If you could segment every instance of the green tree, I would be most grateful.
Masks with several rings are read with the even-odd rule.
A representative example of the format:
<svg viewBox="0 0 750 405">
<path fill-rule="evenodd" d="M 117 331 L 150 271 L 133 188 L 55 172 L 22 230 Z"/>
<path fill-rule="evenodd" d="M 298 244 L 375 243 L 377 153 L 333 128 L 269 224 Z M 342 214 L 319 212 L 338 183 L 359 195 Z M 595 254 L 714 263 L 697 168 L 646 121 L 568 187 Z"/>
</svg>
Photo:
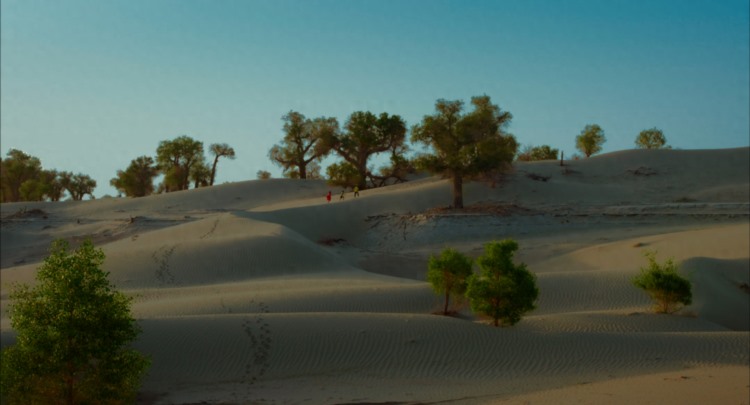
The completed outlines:
<svg viewBox="0 0 750 405">
<path fill-rule="evenodd" d="M 523 314 L 534 309 L 536 300 L 539 292 L 536 283 L 536 276 L 528 270 L 525 264 L 513 264 L 513 253 L 519 248 L 516 241 L 509 239 L 498 242 L 492 242 L 485 245 L 485 254 L 477 259 L 480 270 L 479 274 L 472 275 L 469 279 L 466 294 L 473 310 L 488 316 L 492 318 L 496 327 L 501 320 L 503 324 L 513 325 L 520 321 Z"/>
<path fill-rule="evenodd" d="M 209 185 L 212 186 L 214 185 L 217 168 L 218 161 L 220 157 L 225 157 L 233 161 L 236 157 L 234 149 L 224 142 L 220 144 L 211 144 L 209 147 L 210 152 L 214 157 L 210 174 L 210 180 Z"/>
<path fill-rule="evenodd" d="M 42 201 L 46 199 L 53 201 L 59 201 L 64 194 L 61 174 L 54 170 L 44 170 L 39 159 L 16 149 L 11 149 L 8 153 L 8 158 L 0 160 L 0 201 L 5 202 L 30 201 Z"/>
<path fill-rule="evenodd" d="M 141 156 L 133 160 L 125 171 L 117 170 L 117 177 L 110 180 L 110 184 L 128 197 L 141 197 L 151 195 L 154 191 L 153 179 L 159 174 L 158 168 L 155 164 L 153 158 L 146 156 Z"/>
<path fill-rule="evenodd" d="M 552 148 L 548 145 L 536 146 L 536 147 L 529 145 L 524 147 L 522 152 L 518 154 L 518 161 L 530 161 L 553 160 L 557 160 L 559 150 Z"/>
<path fill-rule="evenodd" d="M 584 154 L 587 158 L 594 154 L 599 153 L 602 149 L 602 145 L 607 141 L 603 130 L 598 124 L 590 124 L 586 126 L 576 138 L 576 148 Z"/>
<path fill-rule="evenodd" d="M 377 116 L 370 112 L 357 111 L 351 114 L 345 125 L 346 133 L 328 133 L 324 138 L 324 146 L 333 150 L 351 167 L 355 169 L 357 173 L 356 181 L 348 186 L 356 185 L 361 189 L 366 189 L 369 171 L 367 165 L 370 158 L 374 155 L 389 151 L 396 151 L 405 143 L 406 125 L 402 118 L 397 115 L 390 115 L 384 112 Z"/>
<path fill-rule="evenodd" d="M 466 290 L 467 283 L 467 279 L 472 273 L 473 262 L 469 257 L 451 248 L 447 248 L 441 252 L 441 256 L 431 256 L 428 263 L 428 267 L 427 280 L 437 294 L 444 294 L 445 300 L 443 312 L 444 316 L 448 314 L 449 302 L 451 296 L 457 297 L 462 297 Z"/>
<path fill-rule="evenodd" d="M 56 202 L 60 200 L 64 194 L 65 189 L 62 184 L 61 177 L 57 170 L 43 170 L 42 176 L 44 183 L 44 194 L 52 201 Z"/>
<path fill-rule="evenodd" d="M 514 137 L 502 129 L 510 123 L 512 115 L 491 103 L 490 96 L 472 97 L 473 111 L 462 115 L 463 101 L 449 101 L 441 99 L 436 102 L 436 114 L 423 117 L 422 123 L 412 128 L 412 142 L 420 142 L 432 148 L 434 153 L 418 156 L 415 163 L 419 167 L 434 173 L 440 173 L 452 179 L 453 187 L 453 208 L 463 208 L 463 179 L 470 179 L 502 170 L 510 165 L 516 153 L 518 145 Z"/>
<path fill-rule="evenodd" d="M 285 121 L 283 128 L 285 135 L 281 144 L 274 145 L 269 152 L 269 158 L 276 164 L 282 167 L 284 176 L 291 178 L 308 179 L 308 166 L 321 160 L 330 153 L 330 148 L 323 142 L 324 138 L 334 137 L 339 130 L 338 121 L 334 118 L 319 117 L 313 120 L 307 118 L 299 112 L 291 111 L 281 118 Z"/>
<path fill-rule="evenodd" d="M 204 156 L 203 143 L 195 140 L 190 137 L 183 135 L 172 140 L 161 141 L 157 149 L 156 161 L 161 171 L 165 176 L 164 181 L 164 188 L 166 192 L 181 190 L 187 190 L 189 187 L 193 166 L 204 163 Z"/>
<path fill-rule="evenodd" d="M 39 159 L 20 150 L 16 149 L 10 149 L 6 158 L 0 161 L 0 190 L 2 193 L 2 202 L 15 202 L 22 201 L 21 188 L 25 182 L 33 182 L 38 181 L 39 177 L 43 170 Z M 37 188 L 33 187 L 27 186 L 26 194 L 30 194 L 29 188 Z"/>
<path fill-rule="evenodd" d="M 130 312 L 131 299 L 115 289 L 101 268 L 105 258 L 103 252 L 87 240 L 74 252 L 68 254 L 68 244 L 63 239 L 52 243 L 51 253 L 38 270 L 36 286 L 16 285 L 10 295 L 11 303 L 9 310 L 11 325 L 17 333 L 16 343 L 2 350 L 2 392 L 8 403 L 54 404 L 133 403 L 142 377 L 149 365 L 149 360 L 139 353 L 127 347 L 141 333 Z"/>
<path fill-rule="evenodd" d="M 44 171 L 42 171 L 39 178 L 31 179 L 26 181 L 21 185 L 20 192 L 21 196 L 20 201 L 43 201 L 46 196 L 45 192 L 47 187 L 46 180 L 43 176 L 44 176 Z"/>
<path fill-rule="evenodd" d="M 90 176 L 81 173 L 75 174 L 65 171 L 60 173 L 60 183 L 68 192 L 73 200 L 78 201 L 82 200 L 84 196 L 88 194 L 93 198 L 93 192 L 97 184 Z"/>
<path fill-rule="evenodd" d="M 641 131 L 637 137 L 636 136 L 635 144 L 637 148 L 646 149 L 654 149 L 669 148 L 666 145 L 666 139 L 663 133 L 659 128 L 653 127 L 655 128 L 648 129 Z"/>
<path fill-rule="evenodd" d="M 400 146 L 399 146 L 392 151 L 390 159 L 390 164 L 380 167 L 377 174 L 370 172 L 368 173 L 368 177 L 371 183 L 376 187 L 380 187 L 384 186 L 390 182 L 399 183 L 407 181 L 407 176 L 416 172 L 416 169 L 412 160 L 408 159 L 405 155 L 409 147 L 405 144 Z"/>
<path fill-rule="evenodd" d="M 322 178 L 321 171 L 321 167 L 319 163 L 314 161 L 309 164 L 307 168 L 307 179 L 315 180 L 319 180 Z"/>
<path fill-rule="evenodd" d="M 661 264 L 656 262 L 656 251 L 646 251 L 644 254 L 648 261 L 648 266 L 640 268 L 640 274 L 632 279 L 632 283 L 637 287 L 646 291 L 655 302 L 656 312 L 661 313 L 672 313 L 676 312 L 684 305 L 690 305 L 692 302 L 692 286 L 689 280 L 682 277 L 677 273 L 677 267 L 672 259 L 668 259 L 665 263 Z"/>
<path fill-rule="evenodd" d="M 205 161 L 199 161 L 191 167 L 190 174 L 190 178 L 194 183 L 194 188 L 204 187 L 209 186 L 211 171 L 208 167 Z"/>
<path fill-rule="evenodd" d="M 258 172 L 256 174 L 257 179 L 262 180 L 267 180 L 272 178 L 271 173 L 265 170 L 258 170 Z"/>
<path fill-rule="evenodd" d="M 341 162 L 337 163 L 334 163 L 328 166 L 326 170 L 329 185 L 345 187 L 352 187 L 355 185 L 359 184 L 360 174 L 352 164 L 348 162 Z"/>
</svg>

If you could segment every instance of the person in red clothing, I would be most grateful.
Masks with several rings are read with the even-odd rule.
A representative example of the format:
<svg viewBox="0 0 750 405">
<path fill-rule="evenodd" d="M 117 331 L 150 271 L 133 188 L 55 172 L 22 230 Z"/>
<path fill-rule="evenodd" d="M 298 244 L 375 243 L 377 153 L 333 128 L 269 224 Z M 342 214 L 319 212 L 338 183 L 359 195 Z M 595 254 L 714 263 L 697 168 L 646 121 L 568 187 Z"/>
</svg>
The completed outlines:
<svg viewBox="0 0 750 405">
<path fill-rule="evenodd" d="M 331 191 L 328 191 L 328 193 L 326 197 L 328 203 L 330 203 L 331 199 Z"/>
</svg>

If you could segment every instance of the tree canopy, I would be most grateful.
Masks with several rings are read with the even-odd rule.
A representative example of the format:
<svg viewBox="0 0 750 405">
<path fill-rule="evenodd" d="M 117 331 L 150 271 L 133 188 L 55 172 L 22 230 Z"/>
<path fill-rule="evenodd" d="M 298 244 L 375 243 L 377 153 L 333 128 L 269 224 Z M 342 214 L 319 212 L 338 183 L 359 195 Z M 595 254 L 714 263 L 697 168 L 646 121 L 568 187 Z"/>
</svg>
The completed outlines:
<svg viewBox="0 0 750 405">
<path fill-rule="evenodd" d="M 156 161 L 161 171 L 165 175 L 164 182 L 164 187 L 166 192 L 181 190 L 185 190 L 189 188 L 191 176 L 196 165 L 204 164 L 204 156 L 203 143 L 195 140 L 188 136 L 184 135 L 171 140 L 161 141 L 157 149 Z"/>
<path fill-rule="evenodd" d="M 89 176 L 81 173 L 75 174 L 65 171 L 60 173 L 60 183 L 68 192 L 73 200 L 78 201 L 82 200 L 84 196 L 88 194 L 93 198 L 93 192 L 97 185 L 96 181 Z"/>
<path fill-rule="evenodd" d="M 420 155 L 416 160 L 416 165 L 435 173 L 440 173 L 451 178 L 453 182 L 453 208 L 463 208 L 463 180 L 502 170 L 511 163 L 516 153 L 518 145 L 513 135 L 506 133 L 504 129 L 512 119 L 511 113 L 501 110 L 497 105 L 492 104 L 489 95 L 472 97 L 471 102 L 474 108 L 471 112 L 462 115 L 463 101 L 448 101 L 443 99 L 437 100 L 435 114 L 424 117 L 421 124 L 413 126 L 411 138 L 413 142 L 420 142 L 430 147 L 434 153 Z"/>
<path fill-rule="evenodd" d="M 602 145 L 606 142 L 606 138 L 604 134 L 604 130 L 597 124 L 590 124 L 586 126 L 576 138 L 576 148 L 580 151 L 587 157 L 602 151 Z"/>
<path fill-rule="evenodd" d="M 539 292 L 536 283 L 536 277 L 527 268 L 525 264 L 514 264 L 513 259 L 514 252 L 518 249 L 518 243 L 511 239 L 507 239 L 499 242 L 492 242 L 485 245 L 485 253 L 477 259 L 480 270 L 479 274 L 474 274 L 469 278 L 466 294 L 474 311 L 484 314 L 492 318 L 495 326 L 499 326 L 500 320 L 504 324 L 513 325 L 520 321 L 523 314 L 534 309 Z"/>
<path fill-rule="evenodd" d="M 234 149 L 225 143 L 217 144 L 210 144 L 209 149 L 211 153 L 214 157 L 211 169 L 209 185 L 213 186 L 215 181 L 218 161 L 221 157 L 225 157 L 231 160 L 234 160 L 236 156 Z"/>
<path fill-rule="evenodd" d="M 117 177 L 110 180 L 110 184 L 128 197 L 142 197 L 152 194 L 154 190 L 153 179 L 160 173 L 152 157 L 147 156 L 141 156 L 132 160 L 126 171 L 118 170 Z"/>
<path fill-rule="evenodd" d="M 283 128 L 285 135 L 281 144 L 274 145 L 269 152 L 269 157 L 273 162 L 281 167 L 285 176 L 291 178 L 308 179 L 308 166 L 321 160 L 330 153 L 330 148 L 322 141 L 328 138 L 335 137 L 339 130 L 338 121 L 334 118 L 320 117 L 312 120 L 307 118 L 299 112 L 291 111 L 281 118 L 285 122 Z"/>
<path fill-rule="evenodd" d="M 211 175 L 211 170 L 208 166 L 205 160 L 201 159 L 202 160 L 196 162 L 190 169 L 190 174 L 189 178 L 194 182 L 194 188 L 204 187 L 209 186 L 210 179 Z"/>
<path fill-rule="evenodd" d="M 44 170 L 39 159 L 17 149 L 10 149 L 5 159 L 0 159 L 0 201 L 5 202 L 34 201 L 41 201 L 48 197 L 51 201 L 59 201 L 62 197 L 64 189 L 59 174 L 56 170 Z"/>
<path fill-rule="evenodd" d="M 39 159 L 24 152 L 16 149 L 12 149 L 7 153 L 7 158 L 0 160 L 0 193 L 2 202 L 37 201 L 48 199 L 52 201 L 59 201 L 64 194 L 67 190 L 73 200 L 82 200 L 84 196 L 88 194 L 93 198 L 93 192 L 97 184 L 91 177 L 83 173 L 73 174 L 72 172 L 43 169 Z"/>
<path fill-rule="evenodd" d="M 7 155 L 7 158 L 3 159 L 0 165 L 0 184 L 2 191 L 2 202 L 14 202 L 21 201 L 21 187 L 23 183 L 34 179 L 41 173 L 42 169 L 41 163 L 39 159 L 16 149 L 10 149 Z"/>
<path fill-rule="evenodd" d="M 328 180 L 328 184 L 333 186 L 348 187 L 359 184 L 360 175 L 356 168 L 350 163 L 345 161 L 331 164 L 326 168 L 326 172 Z"/>
<path fill-rule="evenodd" d="M 54 202 L 59 201 L 63 197 L 65 189 L 62 184 L 61 179 L 60 173 L 53 169 L 54 170 L 47 170 L 43 171 L 42 176 L 42 180 L 44 184 L 44 193 L 50 200 Z"/>
<path fill-rule="evenodd" d="M 406 157 L 409 148 L 406 143 L 395 148 L 392 151 L 389 164 L 381 166 L 376 173 L 368 172 L 368 178 L 374 187 L 382 187 L 391 182 L 395 183 L 399 183 L 407 181 L 407 176 L 416 172 L 416 168 L 413 161 Z"/>
<path fill-rule="evenodd" d="M 10 317 L 12 326 L 18 334 L 16 343 L 3 349 L 0 375 L 3 397 L 11 403 L 62 403 L 66 404 L 89 403 L 133 403 L 142 377 L 150 361 L 139 353 L 127 347 L 141 332 L 130 312 L 131 298 L 115 290 L 102 269 L 105 254 L 88 240 L 72 253 L 68 253 L 68 243 L 62 239 L 52 243 L 51 253 L 38 270 L 36 286 L 16 285 L 11 293 Z"/>
<path fill-rule="evenodd" d="M 661 129 L 655 128 L 648 129 L 641 131 L 637 137 L 636 136 L 635 144 L 637 148 L 646 149 L 655 149 L 668 148 L 666 145 L 666 139 Z"/>
<path fill-rule="evenodd" d="M 556 160 L 558 157 L 559 150 L 552 148 L 548 145 L 536 146 L 527 145 L 523 149 L 518 155 L 517 159 L 520 161 L 531 161 L 552 160 Z"/>
<path fill-rule="evenodd" d="M 438 294 L 444 294 L 445 298 L 443 314 L 447 316 L 449 309 L 449 301 L 451 296 L 458 297 L 462 297 L 466 290 L 467 280 L 472 274 L 473 261 L 467 256 L 451 248 L 447 248 L 441 252 L 440 256 L 431 256 L 428 263 L 428 268 L 427 279 L 434 291 Z"/>
<path fill-rule="evenodd" d="M 389 151 L 395 153 L 401 152 L 405 142 L 406 124 L 399 115 L 390 115 L 384 112 L 377 116 L 370 112 L 357 111 L 351 114 L 345 125 L 345 133 L 328 133 L 324 138 L 324 145 L 337 153 L 352 168 L 357 172 L 357 179 L 346 180 L 354 182 L 344 185 L 352 187 L 356 185 L 361 189 L 365 189 L 367 185 L 368 171 L 367 165 L 370 158 L 376 154 Z"/>
</svg>

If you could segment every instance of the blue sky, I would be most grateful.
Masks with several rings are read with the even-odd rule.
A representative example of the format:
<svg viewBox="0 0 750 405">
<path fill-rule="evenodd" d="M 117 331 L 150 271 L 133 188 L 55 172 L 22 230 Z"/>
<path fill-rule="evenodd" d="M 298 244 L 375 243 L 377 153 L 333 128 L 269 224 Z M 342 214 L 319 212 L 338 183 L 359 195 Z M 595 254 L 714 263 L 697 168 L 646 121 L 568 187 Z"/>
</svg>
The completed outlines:
<svg viewBox="0 0 750 405">
<path fill-rule="evenodd" d="M 139 155 L 154 155 L 159 141 L 187 135 L 208 144 L 225 141 L 236 149 L 237 160 L 220 162 L 217 183 L 254 179 L 258 170 L 268 170 L 277 178 L 282 173 L 267 157 L 268 150 L 283 137 L 281 117 L 292 109 L 310 117 L 333 116 L 342 124 L 353 111 L 362 110 L 401 115 L 410 127 L 432 112 L 437 98 L 469 100 L 471 96 L 485 94 L 515 117 L 509 129 L 521 144 L 547 144 L 573 155 L 575 138 L 586 124 L 599 123 L 607 136 L 604 152 L 633 148 L 634 139 L 643 128 L 660 127 L 673 147 L 685 149 L 740 147 L 750 145 L 750 8 L 748 0 L 506 0 L 487 1 L 439 0 L 2 0 L 0 12 L 0 140 L 3 157 L 13 147 L 40 158 L 45 168 L 87 173 L 99 182 L 94 195 L 117 194 L 108 181 Z"/>
</svg>

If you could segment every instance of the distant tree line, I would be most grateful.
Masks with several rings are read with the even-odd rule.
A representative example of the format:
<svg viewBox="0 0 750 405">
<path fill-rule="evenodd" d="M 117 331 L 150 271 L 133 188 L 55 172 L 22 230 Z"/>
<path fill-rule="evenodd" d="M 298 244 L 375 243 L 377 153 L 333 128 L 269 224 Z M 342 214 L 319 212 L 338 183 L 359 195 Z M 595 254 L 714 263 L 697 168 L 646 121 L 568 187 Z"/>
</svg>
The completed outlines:
<svg viewBox="0 0 750 405">
<path fill-rule="evenodd" d="M 530 161 L 553 160 L 557 160 L 559 151 L 560 150 L 552 148 L 548 145 L 537 146 L 527 145 L 518 153 L 517 158 L 518 161 Z"/>
<path fill-rule="evenodd" d="M 235 150 L 226 143 L 210 144 L 209 149 L 212 158 L 208 161 L 204 154 L 203 143 L 184 135 L 171 140 L 160 141 L 156 151 L 156 157 L 142 156 L 133 159 L 126 170 L 118 170 L 116 177 L 110 180 L 110 184 L 127 197 L 141 197 L 149 195 L 155 192 L 169 192 L 189 189 L 191 185 L 195 188 L 214 185 L 219 158 L 235 159 Z M 153 180 L 160 175 L 164 175 L 163 181 L 155 189 Z"/>
<path fill-rule="evenodd" d="M 17 149 L 11 149 L 5 158 L 0 158 L 0 201 L 5 202 L 34 201 L 60 201 L 67 191 L 72 200 L 82 200 L 85 195 L 90 195 L 93 199 L 93 191 L 96 186 L 96 181 L 89 176 L 82 173 L 75 174 L 71 172 L 43 169 L 40 159 Z"/>
<path fill-rule="evenodd" d="M 411 128 L 411 141 L 424 145 L 428 151 L 411 158 L 405 156 L 410 149 L 406 141 L 407 125 L 401 117 L 383 112 L 379 116 L 363 110 L 351 114 L 342 129 L 335 118 L 320 117 L 312 120 L 293 110 L 283 117 L 285 137 L 270 149 L 269 158 L 283 169 L 284 176 L 292 178 L 319 178 L 319 163 L 330 154 L 335 154 L 342 159 L 327 167 L 326 172 L 329 183 L 336 186 L 366 188 L 406 181 L 408 175 L 418 170 L 424 170 L 450 178 L 453 185 L 453 207 L 463 208 L 463 181 L 498 174 L 509 167 L 517 151 L 517 143 L 513 135 L 504 130 L 512 118 L 511 114 L 492 103 L 488 95 L 471 98 L 472 111 L 464 113 L 463 102 L 459 100 L 451 101 L 441 99 L 436 102 L 434 114 L 425 116 L 422 121 Z M 390 164 L 375 170 L 369 166 L 370 158 L 381 153 L 389 153 Z M 258 178 L 268 178 L 267 172 L 260 171 Z"/>
<path fill-rule="evenodd" d="M 110 180 L 110 184 L 127 197 L 142 197 L 157 192 L 168 192 L 188 189 L 191 184 L 195 187 L 211 186 L 215 182 L 219 158 L 235 159 L 235 150 L 225 143 L 211 144 L 208 148 L 212 158 L 208 160 L 204 157 L 203 143 L 186 136 L 181 136 L 174 139 L 160 142 L 156 152 L 156 157 L 142 156 L 133 159 L 125 170 L 118 170 L 116 177 Z M 93 192 L 97 185 L 96 181 L 86 174 L 43 169 L 40 159 L 16 149 L 11 149 L 5 158 L 0 159 L 0 201 L 5 202 L 34 201 L 59 201 L 64 197 L 66 190 L 72 200 L 82 200 L 84 196 L 89 195 L 94 199 Z M 163 182 L 154 188 L 154 178 L 164 174 Z"/>
<path fill-rule="evenodd" d="M 472 111 L 464 111 L 464 101 L 437 99 L 434 113 L 423 117 L 422 121 L 411 128 L 410 142 L 423 146 L 426 151 L 408 157 L 411 148 L 407 141 L 407 123 L 399 116 L 384 112 L 378 115 L 368 111 L 354 111 L 341 128 L 336 118 L 328 117 L 307 118 L 301 112 L 291 111 L 282 117 L 284 137 L 268 151 L 269 160 L 282 168 L 283 176 L 294 179 L 323 179 L 321 162 L 332 154 L 341 159 L 325 168 L 326 180 L 333 186 L 364 189 L 407 181 L 409 175 L 421 170 L 449 178 L 452 184 L 452 208 L 463 208 L 463 182 L 479 179 L 495 179 L 509 168 L 514 160 L 523 161 L 557 160 L 559 150 L 548 145 L 519 147 L 514 135 L 507 131 L 513 115 L 492 103 L 489 95 L 471 97 Z M 137 197 L 214 185 L 219 158 L 235 159 L 235 150 L 226 143 L 211 144 L 208 149 L 210 160 L 205 157 L 203 143 L 184 135 L 171 140 L 160 141 L 154 157 L 144 155 L 133 159 L 125 170 L 119 170 L 109 184 L 126 196 Z M 3 202 L 20 201 L 58 201 L 66 190 L 75 201 L 93 193 L 97 183 L 87 175 L 43 170 L 38 159 L 13 148 L 2 162 L 0 177 Z M 596 124 L 588 124 L 576 138 L 576 147 L 586 158 L 599 153 L 606 139 L 603 128 Z M 640 132 L 635 141 L 637 148 L 651 149 L 668 148 L 663 132 L 656 127 Z M 389 163 L 377 169 L 370 165 L 372 158 L 381 154 L 389 154 Z M 271 173 L 260 169 L 255 176 L 262 180 L 271 179 Z M 164 181 L 154 187 L 154 179 L 161 175 Z"/>
<path fill-rule="evenodd" d="M 465 112 L 463 100 L 437 100 L 434 114 L 425 116 L 420 123 L 412 127 L 410 140 L 425 147 L 429 151 L 409 157 L 410 146 L 407 142 L 407 125 L 401 117 L 383 112 L 379 115 L 364 111 L 357 111 L 351 114 L 341 129 L 336 118 L 322 117 L 311 119 L 296 111 L 291 111 L 282 117 L 284 138 L 270 149 L 268 155 L 271 161 L 282 168 L 284 177 L 299 179 L 321 179 L 320 163 L 329 155 L 337 155 L 341 160 L 331 164 L 325 169 L 329 184 L 346 188 L 357 186 L 360 190 L 405 181 L 409 175 L 421 169 L 450 178 L 453 186 L 453 208 L 463 208 L 463 181 L 478 179 L 493 179 L 510 167 L 513 160 L 523 161 L 558 160 L 559 150 L 548 145 L 519 147 L 514 136 L 506 130 L 512 119 L 511 113 L 502 110 L 485 95 L 471 98 L 472 111 Z M 586 126 L 576 138 L 576 147 L 586 158 L 600 152 L 606 140 L 603 129 L 597 123 Z M 666 142 L 660 130 L 654 128 L 640 133 L 635 144 L 642 148 L 661 148 Z M 376 170 L 369 165 L 371 157 L 383 153 L 389 153 L 390 163 Z M 272 175 L 264 169 L 257 172 L 257 179 L 269 179 Z"/>
</svg>

